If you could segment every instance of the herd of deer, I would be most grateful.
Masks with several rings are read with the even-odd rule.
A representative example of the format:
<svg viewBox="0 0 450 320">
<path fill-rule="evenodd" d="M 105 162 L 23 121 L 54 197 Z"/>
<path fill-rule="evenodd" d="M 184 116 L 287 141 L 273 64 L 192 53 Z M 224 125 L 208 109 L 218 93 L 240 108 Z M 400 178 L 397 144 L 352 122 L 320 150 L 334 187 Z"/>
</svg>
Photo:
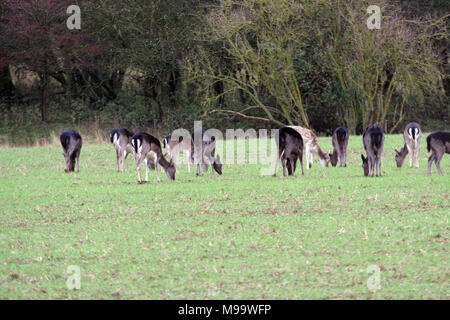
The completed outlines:
<svg viewBox="0 0 450 320">
<path fill-rule="evenodd" d="M 110 140 L 116 151 L 118 171 L 123 171 L 126 158 L 130 153 L 134 154 L 137 167 L 138 183 L 142 184 L 141 167 L 144 162 L 146 170 L 145 181 L 148 181 L 148 169 L 154 169 L 159 182 L 159 165 L 163 168 L 169 179 L 175 180 L 176 164 L 179 154 L 183 153 L 188 159 L 188 171 L 190 172 L 190 164 L 196 164 L 196 172 L 197 176 L 201 174 L 200 169 L 205 173 L 211 164 L 212 173 L 222 174 L 222 166 L 219 155 L 215 156 L 215 137 L 208 134 L 205 129 L 196 129 L 190 137 L 170 135 L 163 138 L 163 146 L 166 151 L 164 156 L 160 141 L 147 133 L 141 132 L 134 134 L 126 128 L 116 128 L 110 134 Z M 349 137 L 347 129 L 339 126 L 332 135 L 333 153 L 323 152 L 313 131 L 299 126 L 287 126 L 279 129 L 277 140 L 278 154 L 275 165 L 274 177 L 276 175 L 280 159 L 284 175 L 294 175 L 298 159 L 304 175 L 303 160 L 303 150 L 307 163 L 307 170 L 312 167 L 314 153 L 323 167 L 327 167 L 330 162 L 334 166 L 346 167 L 347 148 Z M 382 128 L 377 125 L 370 125 L 363 134 L 363 143 L 367 156 L 361 155 L 363 171 L 365 176 L 381 176 L 381 156 L 383 151 L 385 136 Z M 419 124 L 412 122 L 407 125 L 404 131 L 404 147 L 399 151 L 395 150 L 397 167 L 401 167 L 408 153 L 411 166 L 419 167 L 418 156 L 422 132 Z M 74 172 L 76 163 L 79 172 L 79 160 L 82 144 L 82 139 L 79 133 L 73 130 L 66 130 L 61 133 L 60 139 L 66 161 L 66 172 Z M 444 153 L 450 153 L 450 131 L 439 131 L 428 135 L 427 140 L 427 150 L 432 152 L 428 160 L 428 175 L 431 175 L 431 167 L 433 160 L 441 176 L 440 162 Z M 172 160 L 165 159 L 168 155 Z"/>
</svg>

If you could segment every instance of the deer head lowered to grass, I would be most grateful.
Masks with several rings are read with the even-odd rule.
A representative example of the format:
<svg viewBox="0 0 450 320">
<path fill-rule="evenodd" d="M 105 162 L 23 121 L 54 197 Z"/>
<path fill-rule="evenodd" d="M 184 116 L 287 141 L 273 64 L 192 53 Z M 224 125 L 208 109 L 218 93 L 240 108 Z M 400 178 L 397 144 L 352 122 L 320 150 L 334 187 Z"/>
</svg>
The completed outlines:
<svg viewBox="0 0 450 320">
<path fill-rule="evenodd" d="M 381 158 L 383 150 L 385 137 L 383 130 L 379 125 L 373 125 L 368 127 L 364 133 L 363 138 L 363 142 L 365 150 L 366 150 L 367 156 L 361 155 L 362 162 L 363 162 L 362 166 L 364 171 L 364 175 L 374 177 L 374 171 L 376 171 L 376 176 L 381 176 Z"/>
<path fill-rule="evenodd" d="M 132 137 L 131 142 L 135 152 L 135 158 L 137 167 L 138 179 L 138 183 L 141 184 L 142 182 L 141 171 L 141 167 L 142 163 L 145 163 L 146 169 L 146 177 L 145 181 L 148 182 L 148 169 L 151 168 L 151 165 L 154 165 L 156 173 L 157 179 L 160 182 L 159 169 L 158 164 L 162 166 L 167 175 L 170 180 L 175 180 L 176 169 L 172 161 L 168 162 L 162 153 L 161 145 L 158 139 L 148 134 L 143 132 L 139 132 Z"/>
</svg>

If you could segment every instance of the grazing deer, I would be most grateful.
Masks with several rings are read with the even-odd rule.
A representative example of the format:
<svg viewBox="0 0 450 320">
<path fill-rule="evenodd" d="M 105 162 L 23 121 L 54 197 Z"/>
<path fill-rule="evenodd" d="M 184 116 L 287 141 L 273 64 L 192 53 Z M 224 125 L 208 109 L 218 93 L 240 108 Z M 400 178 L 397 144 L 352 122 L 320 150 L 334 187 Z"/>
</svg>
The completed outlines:
<svg viewBox="0 0 450 320">
<path fill-rule="evenodd" d="M 190 163 L 191 165 L 191 158 L 192 144 L 190 136 L 186 137 L 181 136 L 177 139 L 171 135 L 169 135 L 163 138 L 163 146 L 167 151 L 166 155 L 170 156 L 176 166 L 178 156 L 181 152 L 186 156 L 188 163 L 188 172 L 191 173 Z"/>
<path fill-rule="evenodd" d="M 191 156 L 191 160 L 196 166 L 196 175 L 199 176 L 200 174 L 200 164 L 203 170 L 203 175 L 208 169 L 210 163 L 212 167 L 212 176 L 215 170 L 220 176 L 222 173 L 222 166 L 219 155 L 215 156 L 216 138 L 207 134 L 205 128 L 197 129 L 192 133 Z M 198 138 L 196 141 L 196 136 Z"/>
<path fill-rule="evenodd" d="M 131 138 L 133 137 L 134 133 L 133 133 L 127 129 L 123 128 L 117 128 L 112 130 L 110 134 L 110 140 L 114 147 L 116 151 L 116 155 L 118 170 L 119 172 L 123 172 L 124 168 L 125 161 L 129 153 L 133 153 L 133 148 L 131 144 Z"/>
<path fill-rule="evenodd" d="M 313 159 L 313 154 L 317 155 L 322 166 L 327 168 L 330 161 L 330 154 L 323 152 L 318 143 L 317 138 L 313 131 L 299 126 L 287 126 L 292 128 L 298 132 L 302 137 L 303 141 L 303 145 L 305 153 L 305 157 L 307 162 L 306 168 L 308 169 L 312 167 Z"/>
<path fill-rule="evenodd" d="M 159 169 L 158 164 L 160 164 L 164 169 L 167 175 L 170 180 L 175 180 L 175 175 L 176 169 L 172 161 L 168 162 L 165 158 L 162 153 L 160 141 L 156 138 L 148 134 L 143 132 L 139 132 L 132 137 L 131 142 L 133 148 L 135 152 L 135 158 L 137 167 L 138 179 L 138 183 L 141 184 L 142 183 L 141 172 L 141 166 L 144 161 L 146 169 L 146 176 L 145 181 L 148 182 L 148 169 L 154 165 L 156 173 L 157 179 L 160 182 Z"/>
<path fill-rule="evenodd" d="M 420 125 L 414 122 L 411 122 L 406 126 L 403 134 L 404 140 L 404 147 L 399 151 L 395 149 L 396 154 L 395 158 L 398 168 L 402 167 L 405 158 L 407 154 L 409 154 L 410 164 L 412 168 L 414 160 L 414 165 L 417 169 L 419 167 L 419 163 L 418 156 L 420 147 L 420 143 L 422 135 L 422 131 L 421 130 Z"/>
<path fill-rule="evenodd" d="M 349 137 L 347 128 L 339 127 L 334 130 L 332 138 L 333 149 L 334 148 L 333 152 L 330 156 L 330 160 L 333 167 L 335 167 L 339 161 L 339 167 L 346 167 L 346 162 L 347 148 Z"/>
<path fill-rule="evenodd" d="M 367 155 L 366 159 L 363 154 L 361 157 L 363 163 L 364 175 L 374 177 L 374 166 L 376 171 L 376 176 L 382 176 L 381 167 L 381 158 L 384 145 L 385 138 L 383 130 L 379 125 L 373 125 L 368 127 L 364 133 L 363 138 L 363 142 Z"/>
<path fill-rule="evenodd" d="M 66 167 L 65 172 L 73 172 L 75 168 L 75 162 L 77 166 L 77 172 L 79 172 L 79 158 L 82 146 L 82 139 L 79 133 L 73 130 L 64 130 L 60 136 L 60 141 L 62 146 L 63 152 L 66 162 Z"/>
<path fill-rule="evenodd" d="M 301 167 L 302 171 L 302 175 L 304 175 L 303 160 L 303 142 L 302 135 L 296 130 L 291 127 L 284 127 L 278 130 L 278 135 L 277 144 L 278 150 L 278 154 L 275 165 L 275 170 L 273 176 L 276 176 L 278 168 L 279 161 L 281 157 L 281 161 L 283 170 L 283 175 L 286 176 L 286 167 L 289 175 L 294 175 L 296 168 L 297 160 L 300 160 Z"/>
<path fill-rule="evenodd" d="M 439 175 L 443 176 L 440 166 L 440 162 L 442 158 L 444 153 L 450 154 L 450 132 L 446 131 L 439 131 L 429 135 L 427 138 L 427 148 L 428 152 L 432 151 L 432 153 L 428 160 L 428 175 L 431 175 L 431 166 L 433 161 L 435 161 L 435 164 L 438 170 Z"/>
</svg>

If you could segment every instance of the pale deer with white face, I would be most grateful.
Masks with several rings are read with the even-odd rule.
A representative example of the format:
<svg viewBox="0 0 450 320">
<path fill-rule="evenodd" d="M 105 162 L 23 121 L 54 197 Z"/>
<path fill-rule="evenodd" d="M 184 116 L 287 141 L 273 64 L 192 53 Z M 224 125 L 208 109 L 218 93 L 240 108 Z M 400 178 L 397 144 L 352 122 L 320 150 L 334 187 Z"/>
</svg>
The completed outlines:
<svg viewBox="0 0 450 320">
<path fill-rule="evenodd" d="M 411 122 L 406 126 L 403 134 L 404 140 L 404 147 L 399 151 L 395 149 L 396 154 L 395 158 L 397 166 L 400 168 L 403 164 L 405 158 L 409 153 L 410 167 L 413 167 L 413 161 L 414 163 L 414 167 L 419 168 L 419 162 L 418 157 L 420 148 L 420 144 L 422 135 L 422 133 L 419 123 Z"/>
</svg>

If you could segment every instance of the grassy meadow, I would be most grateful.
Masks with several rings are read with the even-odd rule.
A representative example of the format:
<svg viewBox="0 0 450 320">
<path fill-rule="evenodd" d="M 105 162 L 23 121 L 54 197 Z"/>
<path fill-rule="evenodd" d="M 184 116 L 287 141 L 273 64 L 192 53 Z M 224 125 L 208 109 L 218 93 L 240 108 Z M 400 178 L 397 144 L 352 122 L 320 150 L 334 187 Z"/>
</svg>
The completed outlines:
<svg viewBox="0 0 450 320">
<path fill-rule="evenodd" d="M 449 274 L 450 158 L 446 154 L 440 164 L 445 176 L 439 177 L 433 163 L 431 178 L 427 176 L 426 134 L 422 140 L 419 169 L 409 168 L 409 158 L 400 170 L 394 162 L 394 149 L 402 146 L 402 135 L 387 135 L 383 159 L 383 178 L 363 177 L 360 155 L 363 149 L 361 136 L 350 136 L 347 168 L 322 168 L 315 157 L 313 167 L 302 176 L 298 170 L 295 177 L 282 177 L 281 165 L 277 177 L 260 174 L 261 165 L 225 165 L 222 175 L 196 177 L 194 172 L 188 173 L 186 165 L 180 165 L 175 182 L 169 182 L 165 174 L 161 174 L 162 182 L 157 183 L 154 171 L 149 173 L 149 183 L 138 186 L 134 159 L 128 158 L 124 174 L 116 171 L 115 153 L 111 144 L 83 144 L 80 173 L 65 174 L 61 146 L 0 149 L 0 299 L 446 299 L 450 297 Z M 79 266 L 81 273 L 81 290 L 69 290 L 66 284 L 68 266 Z M 370 290 L 367 284 L 374 279 L 371 269 L 375 265 L 379 270 L 380 287 Z M 331 149 L 331 138 L 319 138 L 323 150 Z"/>
</svg>

